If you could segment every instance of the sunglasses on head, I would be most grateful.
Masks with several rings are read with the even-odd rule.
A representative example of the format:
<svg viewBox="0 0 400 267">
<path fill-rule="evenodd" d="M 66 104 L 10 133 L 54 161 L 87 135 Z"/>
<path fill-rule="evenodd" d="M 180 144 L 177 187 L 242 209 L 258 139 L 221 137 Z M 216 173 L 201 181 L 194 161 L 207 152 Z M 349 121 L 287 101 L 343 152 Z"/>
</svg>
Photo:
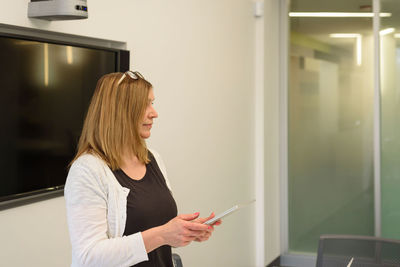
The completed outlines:
<svg viewBox="0 0 400 267">
<path fill-rule="evenodd" d="M 135 80 L 140 79 L 138 78 L 144 79 L 142 75 L 138 72 L 137 71 L 133 72 L 129 70 L 130 71 L 126 71 L 122 76 L 118 82 L 118 85 L 120 85 L 120 83 L 124 80 L 126 76 L 130 76 L 129 77 Z"/>
</svg>

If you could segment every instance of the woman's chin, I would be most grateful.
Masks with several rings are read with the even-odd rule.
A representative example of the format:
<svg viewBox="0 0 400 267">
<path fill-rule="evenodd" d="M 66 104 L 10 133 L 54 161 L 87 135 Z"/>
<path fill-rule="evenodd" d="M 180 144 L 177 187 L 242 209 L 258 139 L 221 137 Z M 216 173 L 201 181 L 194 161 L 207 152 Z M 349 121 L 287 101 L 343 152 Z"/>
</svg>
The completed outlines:
<svg viewBox="0 0 400 267">
<path fill-rule="evenodd" d="M 151 133 L 149 132 L 143 132 L 145 133 L 140 133 L 141 138 L 146 139 L 148 139 L 151 135 Z"/>
</svg>

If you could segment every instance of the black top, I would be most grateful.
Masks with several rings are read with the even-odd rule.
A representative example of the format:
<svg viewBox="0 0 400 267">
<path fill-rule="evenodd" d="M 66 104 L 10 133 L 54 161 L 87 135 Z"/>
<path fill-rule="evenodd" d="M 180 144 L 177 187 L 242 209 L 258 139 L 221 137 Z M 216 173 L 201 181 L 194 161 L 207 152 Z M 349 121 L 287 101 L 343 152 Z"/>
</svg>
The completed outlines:
<svg viewBox="0 0 400 267">
<path fill-rule="evenodd" d="M 143 231 L 166 223 L 177 215 L 177 207 L 169 189 L 157 163 L 153 155 L 149 152 L 150 163 L 146 164 L 146 172 L 143 178 L 139 180 L 134 180 L 127 175 L 120 169 L 113 171 L 114 174 L 121 186 L 130 189 L 127 199 L 127 214 L 126 225 L 124 235 L 128 235 Z M 173 266 L 170 246 L 162 246 L 148 253 L 149 260 L 135 265 L 135 267 L 171 267 Z"/>
</svg>

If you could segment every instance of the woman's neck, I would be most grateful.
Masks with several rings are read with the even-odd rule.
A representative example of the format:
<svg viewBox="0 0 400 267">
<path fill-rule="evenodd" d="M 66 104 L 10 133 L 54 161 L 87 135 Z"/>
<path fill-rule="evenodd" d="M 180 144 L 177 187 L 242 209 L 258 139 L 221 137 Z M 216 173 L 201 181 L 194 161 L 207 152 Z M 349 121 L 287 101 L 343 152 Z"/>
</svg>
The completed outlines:
<svg viewBox="0 0 400 267">
<path fill-rule="evenodd" d="M 127 166 L 138 165 L 141 163 L 138 158 L 137 156 L 132 153 L 130 153 L 126 152 L 122 154 L 122 161 L 123 163 L 121 167 L 122 168 Z"/>
<path fill-rule="evenodd" d="M 137 156 L 132 154 L 124 154 L 122 157 L 123 164 L 120 168 L 131 178 L 135 180 L 140 180 L 145 175 L 146 171 L 146 167 L 144 163 L 140 161 L 139 160 Z"/>
</svg>

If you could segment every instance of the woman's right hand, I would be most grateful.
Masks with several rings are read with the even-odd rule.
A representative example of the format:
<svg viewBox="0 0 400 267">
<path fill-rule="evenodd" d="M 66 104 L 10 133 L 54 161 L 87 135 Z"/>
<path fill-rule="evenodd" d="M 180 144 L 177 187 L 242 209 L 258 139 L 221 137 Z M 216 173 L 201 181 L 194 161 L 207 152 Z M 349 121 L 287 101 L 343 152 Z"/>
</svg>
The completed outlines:
<svg viewBox="0 0 400 267">
<path fill-rule="evenodd" d="M 214 229 L 210 226 L 192 220 L 198 219 L 199 213 L 195 213 L 193 214 L 183 214 L 179 215 L 171 220 L 167 223 L 162 226 L 163 237 L 166 244 L 175 247 L 180 247 L 185 246 L 191 243 L 192 241 L 202 237 L 205 231 L 211 231 Z"/>
</svg>

